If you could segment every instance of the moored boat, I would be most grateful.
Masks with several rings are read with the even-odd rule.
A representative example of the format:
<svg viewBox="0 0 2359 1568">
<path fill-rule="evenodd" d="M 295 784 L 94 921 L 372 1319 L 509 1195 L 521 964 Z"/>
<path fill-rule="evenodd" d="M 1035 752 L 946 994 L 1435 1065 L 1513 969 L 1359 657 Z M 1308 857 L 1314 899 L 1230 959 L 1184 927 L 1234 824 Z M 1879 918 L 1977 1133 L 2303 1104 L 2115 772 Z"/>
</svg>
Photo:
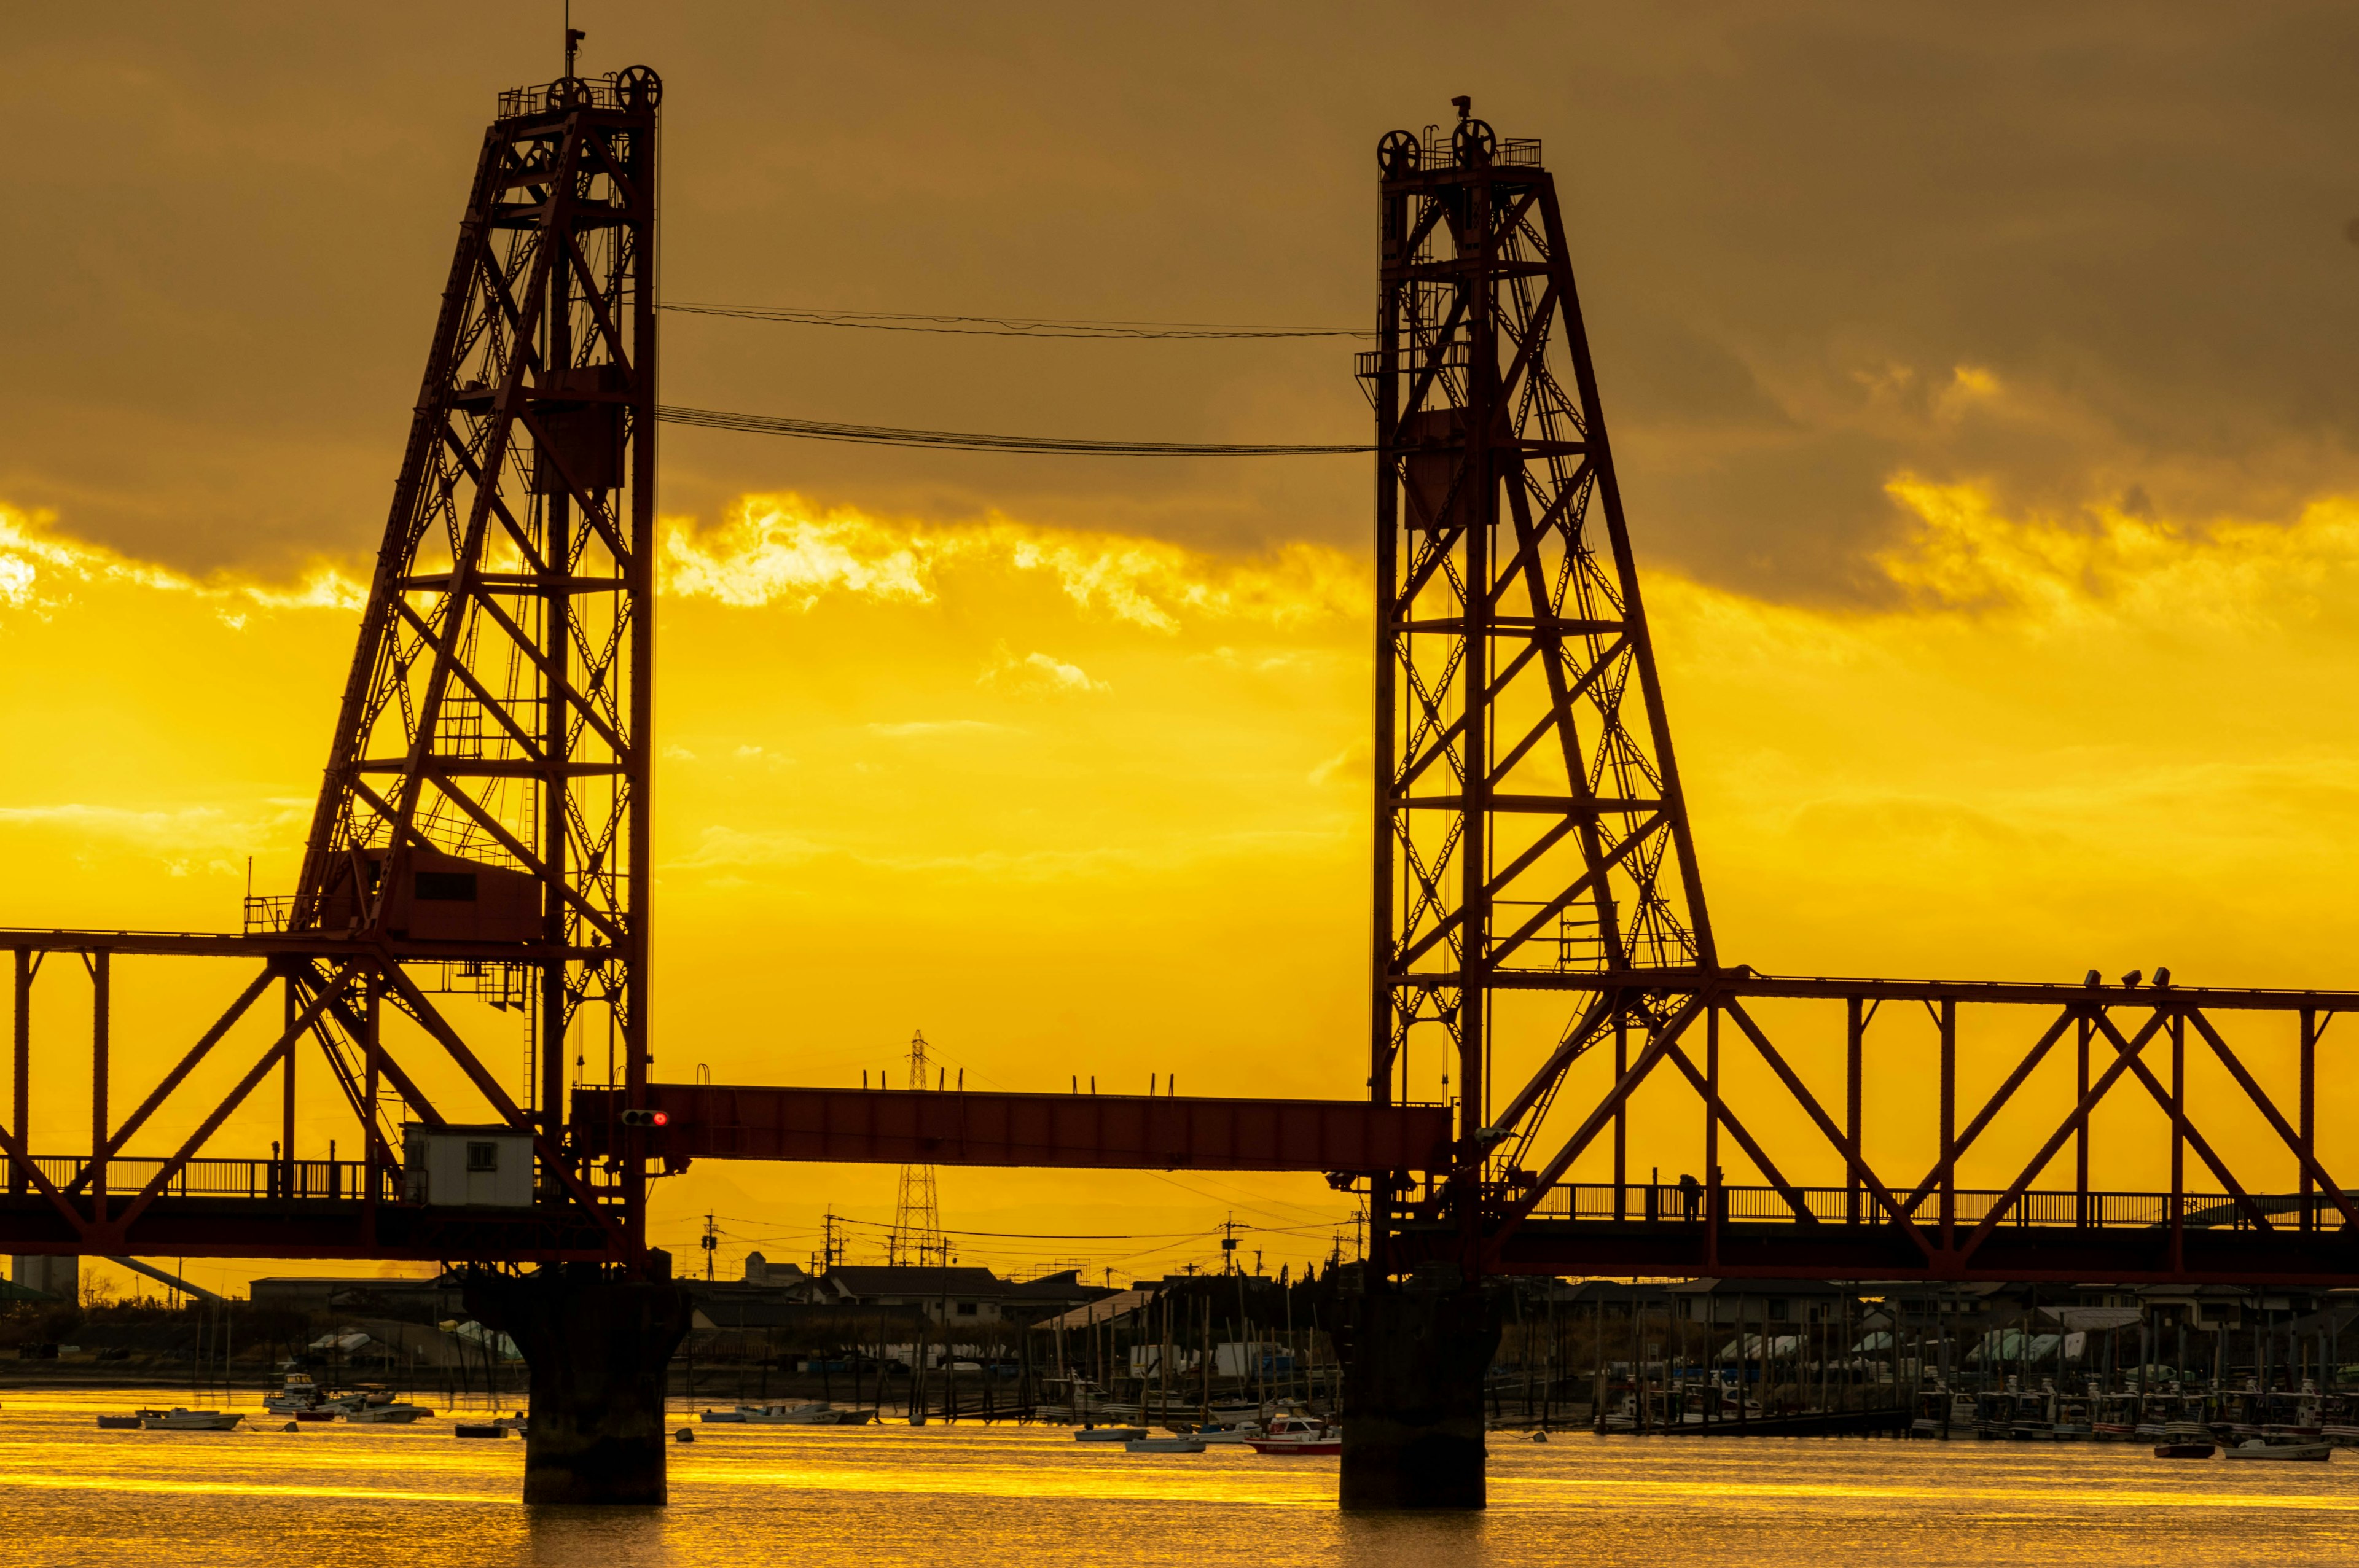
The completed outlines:
<svg viewBox="0 0 2359 1568">
<path fill-rule="evenodd" d="M 143 1415 L 153 1412 L 138 1411 L 128 1414 L 101 1414 L 96 1417 L 96 1427 L 101 1430 L 136 1430 L 140 1428 Z"/>
<path fill-rule="evenodd" d="M 1133 1454 L 1200 1454 L 1205 1451 L 1206 1444 L 1201 1438 L 1168 1436 L 1164 1437 L 1144 1437 L 1128 1440 L 1125 1444 L 1125 1452 Z"/>
<path fill-rule="evenodd" d="M 827 1401 L 804 1401 L 791 1404 L 782 1402 L 756 1405 L 740 1404 L 736 1411 L 739 1422 L 745 1424 L 834 1424 L 837 1413 Z"/>
<path fill-rule="evenodd" d="M 1248 1440 L 1256 1453 L 1266 1455 L 1303 1455 L 1341 1454 L 1342 1429 L 1326 1422 L 1305 1417 L 1288 1416 L 1273 1420 L 1266 1432 Z"/>
<path fill-rule="evenodd" d="M 505 1440 L 508 1430 L 504 1424 L 494 1422 L 475 1423 L 462 1422 L 455 1423 L 452 1430 L 454 1437 L 463 1439 Z"/>
<path fill-rule="evenodd" d="M 2166 1459 L 2210 1459 L 2217 1451 L 2215 1444 L 2208 1441 L 2189 1441 L 2161 1442 L 2154 1445 L 2153 1453 L 2156 1457 Z"/>
<path fill-rule="evenodd" d="M 228 1431 L 235 1429 L 245 1420 L 241 1411 L 195 1411 L 176 1407 L 169 1411 L 146 1411 L 139 1413 L 138 1421 L 142 1431 Z"/>
<path fill-rule="evenodd" d="M 2236 1445 L 2223 1450 L 2223 1457 L 2234 1459 L 2291 1461 L 2328 1461 L 2334 1446 L 2325 1442 L 2307 1443 L 2271 1443 L 2262 1437 L 2247 1437 Z"/>
<path fill-rule="evenodd" d="M 1101 1426 L 1075 1430 L 1072 1434 L 1076 1442 L 1125 1443 L 1148 1438 L 1149 1434 L 1147 1428 L 1130 1426 Z"/>
<path fill-rule="evenodd" d="M 379 1404 L 364 1404 L 346 1412 L 345 1420 L 361 1424 L 408 1424 L 434 1414 L 432 1409 L 395 1401 Z"/>
</svg>

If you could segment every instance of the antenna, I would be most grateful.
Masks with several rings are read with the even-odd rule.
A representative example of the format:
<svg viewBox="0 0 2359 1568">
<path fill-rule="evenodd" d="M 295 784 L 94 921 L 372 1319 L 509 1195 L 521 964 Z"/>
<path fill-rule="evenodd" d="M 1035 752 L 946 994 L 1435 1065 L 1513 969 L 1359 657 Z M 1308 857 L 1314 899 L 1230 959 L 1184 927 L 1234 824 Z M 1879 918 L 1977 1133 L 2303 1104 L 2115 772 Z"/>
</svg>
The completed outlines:
<svg viewBox="0 0 2359 1568">
<path fill-rule="evenodd" d="M 586 38 L 586 31 L 572 27 L 571 23 L 571 3 L 567 0 L 564 9 L 565 26 L 565 63 L 564 77 L 570 80 L 576 74 L 576 58 L 579 46 Z"/>
</svg>

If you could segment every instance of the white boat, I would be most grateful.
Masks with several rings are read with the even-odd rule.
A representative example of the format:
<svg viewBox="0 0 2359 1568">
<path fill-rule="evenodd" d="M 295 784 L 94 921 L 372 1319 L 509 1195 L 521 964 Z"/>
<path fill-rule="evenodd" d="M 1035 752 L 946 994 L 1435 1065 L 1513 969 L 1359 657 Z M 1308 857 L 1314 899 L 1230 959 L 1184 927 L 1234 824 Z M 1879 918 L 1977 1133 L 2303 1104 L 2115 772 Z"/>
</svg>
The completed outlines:
<svg viewBox="0 0 2359 1568">
<path fill-rule="evenodd" d="M 140 1413 L 139 1423 L 144 1431 L 228 1431 L 235 1429 L 245 1419 L 239 1411 L 195 1411 L 176 1407 L 168 1411 L 145 1411 Z"/>
<path fill-rule="evenodd" d="M 378 1404 L 364 1404 L 348 1411 L 345 1419 L 353 1423 L 407 1424 L 435 1414 L 431 1409 L 397 1401 Z"/>
<path fill-rule="evenodd" d="M 799 1403 L 740 1404 L 734 1412 L 739 1422 L 745 1424 L 835 1424 L 839 1414 L 827 1401 L 807 1401 Z"/>
<path fill-rule="evenodd" d="M 1133 1454 L 1200 1454 L 1205 1451 L 1206 1444 L 1202 1438 L 1172 1436 L 1160 1438 L 1151 1437 L 1136 1438 L 1125 1442 L 1125 1452 Z"/>
<path fill-rule="evenodd" d="M 742 1409 L 724 1411 L 707 1409 L 700 1412 L 698 1420 L 703 1423 L 743 1423 L 746 1416 Z"/>
<path fill-rule="evenodd" d="M 266 1399 L 265 1409 L 273 1413 L 291 1414 L 312 1411 L 322 1403 L 324 1396 L 315 1382 L 305 1373 L 290 1371 L 282 1389 Z"/>
<path fill-rule="evenodd" d="M 2270 1443 L 2261 1437 L 2249 1437 L 2234 1446 L 2223 1449 L 2223 1457 L 2231 1459 L 2302 1461 L 2328 1461 L 2334 1446 L 2330 1443 Z"/>
<path fill-rule="evenodd" d="M 1076 1442 L 1117 1442 L 1125 1443 L 1149 1438 L 1149 1433 L 1147 1428 L 1131 1426 L 1099 1426 L 1075 1430 L 1072 1435 Z"/>
<path fill-rule="evenodd" d="M 1340 1454 L 1342 1447 L 1342 1427 L 1314 1418 L 1288 1416 L 1274 1419 L 1265 1433 L 1247 1440 L 1257 1454 L 1267 1455 L 1302 1455 Z"/>
</svg>

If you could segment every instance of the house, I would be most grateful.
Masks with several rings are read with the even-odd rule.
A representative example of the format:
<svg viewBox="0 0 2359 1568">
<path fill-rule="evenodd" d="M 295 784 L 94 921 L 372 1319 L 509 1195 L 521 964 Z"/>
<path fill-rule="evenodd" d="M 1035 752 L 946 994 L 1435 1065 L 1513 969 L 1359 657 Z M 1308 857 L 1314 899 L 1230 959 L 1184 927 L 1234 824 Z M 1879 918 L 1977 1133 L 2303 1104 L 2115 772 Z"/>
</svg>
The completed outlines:
<svg viewBox="0 0 2359 1568">
<path fill-rule="evenodd" d="M 815 1279 L 810 1298 L 817 1304 L 842 1307 L 918 1309 L 929 1322 L 954 1326 L 976 1326 L 1006 1323 L 1024 1325 L 1114 1292 L 1082 1283 L 1073 1269 L 1026 1281 L 1005 1280 L 980 1267 L 837 1264 Z"/>
</svg>

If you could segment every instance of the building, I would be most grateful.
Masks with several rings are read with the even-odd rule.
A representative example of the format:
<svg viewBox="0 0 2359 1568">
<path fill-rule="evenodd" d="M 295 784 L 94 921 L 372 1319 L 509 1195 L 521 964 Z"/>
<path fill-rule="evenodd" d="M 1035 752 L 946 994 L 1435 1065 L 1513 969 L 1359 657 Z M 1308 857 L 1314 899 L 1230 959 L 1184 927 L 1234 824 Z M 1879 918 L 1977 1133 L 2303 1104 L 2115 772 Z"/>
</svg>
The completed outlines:
<svg viewBox="0 0 2359 1568">
<path fill-rule="evenodd" d="M 73 1302 L 79 1300 L 79 1258 L 71 1257 L 19 1255 L 12 1257 L 10 1281 L 13 1285 L 53 1300 Z M 12 1293 L 11 1299 L 31 1299 Z"/>
<path fill-rule="evenodd" d="M 917 1309 L 929 1322 L 961 1327 L 1005 1323 L 1024 1325 L 1114 1292 L 1082 1283 L 1075 1269 L 1026 1281 L 1005 1281 L 985 1268 L 948 1266 L 838 1265 L 817 1276 L 811 1298 L 818 1304 L 840 1307 Z"/>
</svg>

